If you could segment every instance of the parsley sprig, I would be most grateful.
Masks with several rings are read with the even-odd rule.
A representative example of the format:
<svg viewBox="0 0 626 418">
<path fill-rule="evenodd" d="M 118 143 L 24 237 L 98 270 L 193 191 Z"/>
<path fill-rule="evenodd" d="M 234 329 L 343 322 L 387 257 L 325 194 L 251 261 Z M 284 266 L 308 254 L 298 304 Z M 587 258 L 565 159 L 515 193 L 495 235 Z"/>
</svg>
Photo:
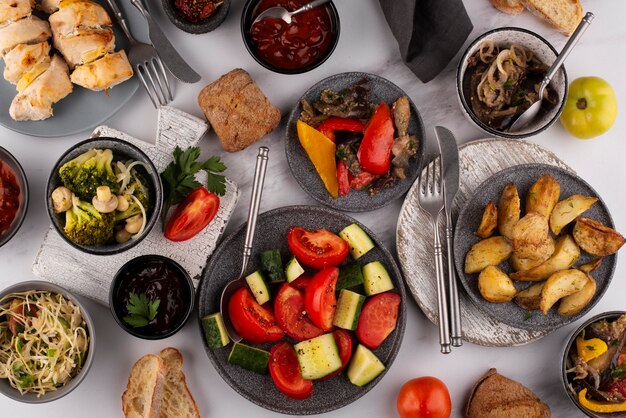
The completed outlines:
<svg viewBox="0 0 626 418">
<path fill-rule="evenodd" d="M 162 212 L 162 224 L 164 229 L 168 212 L 171 207 L 179 203 L 190 193 L 202 185 L 195 177 L 198 172 L 205 171 L 208 177 L 206 186 L 209 191 L 223 197 L 226 191 L 226 187 L 225 176 L 216 173 L 221 173 L 227 168 L 218 156 L 213 156 L 203 162 L 198 161 L 200 154 L 200 149 L 197 147 L 189 147 L 183 151 L 178 145 L 173 152 L 173 156 L 174 160 L 167 166 L 161 175 L 162 180 L 165 187 L 165 197 Z"/>
<path fill-rule="evenodd" d="M 156 317 L 159 305 L 160 305 L 160 299 L 149 300 L 145 293 L 137 294 L 131 291 L 129 294 L 129 299 L 126 308 L 129 314 L 122 319 L 134 328 L 142 327 L 148 325 Z"/>
</svg>

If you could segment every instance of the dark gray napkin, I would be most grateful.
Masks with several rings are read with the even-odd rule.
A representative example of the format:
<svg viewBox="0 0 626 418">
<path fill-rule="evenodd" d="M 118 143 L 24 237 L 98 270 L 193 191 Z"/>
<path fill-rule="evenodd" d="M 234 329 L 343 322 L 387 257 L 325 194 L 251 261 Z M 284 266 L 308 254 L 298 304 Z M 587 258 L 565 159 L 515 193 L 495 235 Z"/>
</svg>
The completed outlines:
<svg viewBox="0 0 626 418">
<path fill-rule="evenodd" d="M 468 16 L 461 0 L 379 0 L 387 21 L 398 43 L 402 57 L 407 66 L 425 83 L 431 80 L 439 74 L 456 54 L 472 30 L 473 26 Z"/>
</svg>

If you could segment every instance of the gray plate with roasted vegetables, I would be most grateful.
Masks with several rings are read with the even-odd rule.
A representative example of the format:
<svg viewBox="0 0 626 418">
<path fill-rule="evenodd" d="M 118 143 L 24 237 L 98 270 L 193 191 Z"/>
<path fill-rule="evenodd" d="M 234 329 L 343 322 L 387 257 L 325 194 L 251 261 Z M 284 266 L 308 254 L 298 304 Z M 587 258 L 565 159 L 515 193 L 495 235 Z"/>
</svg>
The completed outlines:
<svg viewBox="0 0 626 418">
<path fill-rule="evenodd" d="M 616 263 L 616 252 L 624 242 L 624 238 L 612 229 L 613 223 L 608 209 L 593 188 L 580 178 L 560 168 L 542 164 L 526 164 L 512 167 L 498 172 L 481 184 L 472 198 L 468 200 L 458 216 L 455 232 L 454 251 L 456 267 L 460 279 L 472 302 L 481 310 L 496 320 L 523 329 L 550 330 L 570 323 L 585 315 L 602 297 L 612 278 Z"/>
<path fill-rule="evenodd" d="M 273 280 L 272 273 L 264 268 L 270 266 L 272 258 L 267 255 L 278 252 L 282 260 L 278 272 L 284 267 L 286 279 L 297 277 L 287 285 L 279 281 L 269 285 L 271 298 L 261 306 L 275 308 L 277 324 L 281 324 L 278 303 L 282 290 L 290 286 L 289 292 L 299 292 L 295 289 L 305 278 L 301 276 L 291 276 L 294 269 L 288 238 L 289 231 L 295 226 L 311 230 L 326 229 L 332 233 L 345 236 L 341 231 L 350 226 L 351 230 L 358 228 L 366 234 L 364 241 L 369 242 L 369 250 L 355 260 L 368 283 L 367 266 L 382 263 L 388 274 L 388 286 L 378 289 L 379 293 L 365 298 L 360 318 L 356 312 L 359 327 L 367 308 L 368 300 L 383 296 L 392 296 L 398 302 L 394 328 L 378 346 L 370 351 L 384 365 L 385 369 L 378 369 L 374 375 L 368 373 L 367 368 L 359 369 L 370 378 L 359 380 L 364 377 L 357 367 L 355 373 L 351 375 L 352 363 L 363 365 L 361 344 L 365 344 L 361 338 L 352 337 L 354 353 L 347 368 L 337 376 L 324 380 L 314 380 L 311 396 L 305 399 L 293 399 L 280 392 L 267 370 L 269 352 L 276 342 L 254 344 L 245 339 L 243 343 L 253 349 L 266 350 L 245 356 L 251 349 L 235 349 L 232 343 L 222 347 L 224 341 L 218 334 L 226 335 L 214 319 L 220 308 L 220 297 L 223 287 L 239 273 L 245 232 L 245 224 L 223 241 L 212 257 L 204 272 L 198 291 L 198 307 L 202 337 L 208 357 L 224 380 L 236 391 L 249 400 L 267 409 L 290 415 L 307 415 L 323 413 L 343 407 L 361 397 L 382 379 L 386 371 L 393 363 L 402 342 L 406 320 L 405 292 L 400 272 L 391 254 L 372 234 L 368 229 L 348 216 L 326 208 L 307 206 L 293 206 L 272 210 L 259 215 L 256 236 L 247 273 L 257 284 L 255 272 L 261 271 L 265 284 Z M 313 369 L 318 371 L 337 358 L 324 349 L 322 365 Z M 349 290 L 362 295 L 370 293 L 367 284 L 349 286 Z M 286 334 L 281 341 L 291 344 L 298 343 L 285 328 Z M 340 274 L 337 287 L 347 285 L 349 275 Z M 298 358 L 302 374 L 312 369 L 306 367 L 305 359 Z M 333 322 L 336 323 L 342 302 L 338 300 Z M 353 264 L 353 257 L 349 256 L 339 269 Z M 315 275 L 304 288 L 304 295 L 319 275 Z M 295 351 L 306 356 L 311 353 L 305 348 L 301 349 L 296 346 Z M 257 369 L 258 373 L 242 368 L 241 364 Z M 318 270 L 306 267 L 305 276 Z M 335 335 L 326 333 L 317 338 L 331 337 Z M 351 380 L 363 385 L 357 387 Z M 339 300 L 344 292 L 339 290 Z M 258 361 L 257 354 L 265 361 Z M 358 328 L 353 334 L 358 335 Z"/>
<path fill-rule="evenodd" d="M 290 169 L 301 188 L 317 201 L 327 206 L 344 211 L 361 212 L 373 210 L 384 206 L 406 193 L 417 177 L 423 151 L 424 127 L 416 106 L 399 87 L 384 78 L 369 73 L 351 72 L 334 75 L 319 82 L 306 91 L 292 111 L 287 125 L 285 150 Z M 342 131 L 341 120 L 329 129 L 336 142 L 334 166 L 343 160 L 348 172 L 350 186 L 347 194 L 341 195 L 341 178 L 339 182 L 338 197 L 333 197 L 309 157 L 299 138 L 297 125 L 300 118 L 312 128 L 323 129 L 323 123 L 334 117 L 355 119 L 362 125 L 361 132 Z M 357 156 L 375 119 L 377 107 L 385 102 L 390 110 L 391 129 L 394 129 L 392 150 L 382 150 L 383 154 L 387 153 L 391 156 L 381 164 L 370 162 L 370 166 L 382 167 L 385 174 L 368 177 L 363 168 L 364 155 L 377 154 L 374 150 L 361 153 L 361 158 Z M 407 97 L 406 101 L 394 107 L 394 102 L 403 97 Z M 349 123 L 342 128 L 358 131 L 353 125 Z M 336 170 L 326 177 L 339 177 Z M 370 137 L 376 134 L 372 129 Z"/>
</svg>

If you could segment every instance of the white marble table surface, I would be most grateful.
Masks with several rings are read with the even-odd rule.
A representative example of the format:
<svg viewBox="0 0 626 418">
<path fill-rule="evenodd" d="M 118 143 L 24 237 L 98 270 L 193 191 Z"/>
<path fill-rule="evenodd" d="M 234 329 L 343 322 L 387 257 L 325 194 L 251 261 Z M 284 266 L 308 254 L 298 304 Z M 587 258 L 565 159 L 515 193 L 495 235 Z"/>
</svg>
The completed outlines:
<svg viewBox="0 0 626 418">
<path fill-rule="evenodd" d="M 342 32 L 338 46 L 332 57 L 321 67 L 304 75 L 286 76 L 272 73 L 258 65 L 246 52 L 240 35 L 239 20 L 244 0 L 234 0 L 227 21 L 213 33 L 196 36 L 180 32 L 159 12 L 156 17 L 180 52 L 204 77 L 196 86 L 177 83 L 174 106 L 201 117 L 195 98 L 201 88 L 232 68 L 240 67 L 249 71 L 270 99 L 286 114 L 306 87 L 327 76 L 344 71 L 366 71 L 379 74 L 393 81 L 407 92 L 416 104 L 426 125 L 428 141 L 433 139 L 432 127 L 441 123 L 451 129 L 461 144 L 485 136 L 463 117 L 457 103 L 454 80 L 457 57 L 440 76 L 425 86 L 400 61 L 398 49 L 379 7 L 378 0 L 335 0 L 341 18 Z M 452 396 L 453 416 L 461 416 L 468 392 L 475 380 L 491 367 L 527 385 L 549 404 L 555 417 L 575 417 L 581 415 L 566 397 L 560 383 L 559 368 L 564 341 L 578 324 L 571 324 L 533 344 L 515 348 L 486 348 L 467 344 L 446 356 L 439 353 L 437 328 L 426 319 L 413 301 L 409 298 L 406 334 L 397 359 L 382 382 L 355 403 L 326 415 L 330 417 L 394 417 L 396 396 L 401 384 L 414 377 L 433 374 L 446 382 Z M 267 417 L 277 415 L 253 404 L 241 397 L 222 380 L 209 362 L 199 338 L 196 320 L 190 321 L 181 332 L 166 340 L 152 342 L 136 339 L 119 328 L 107 309 L 90 301 L 85 302 L 94 318 L 98 336 L 98 345 L 93 367 L 84 382 L 67 397 L 45 405 L 25 405 L 0 396 L 0 416 L 10 416 L 11 412 L 30 417 L 87 418 L 122 417 L 120 396 L 124 389 L 131 365 L 144 354 L 157 352 L 167 346 L 178 347 L 184 354 L 187 380 L 204 417 Z M 17 236 L 0 250 L 0 288 L 34 278 L 31 266 L 49 223 L 44 206 L 44 186 L 53 163 L 69 146 L 87 137 L 88 133 L 57 139 L 41 139 L 24 136 L 0 127 L 0 145 L 10 150 L 24 166 L 31 186 L 31 203 L 27 218 Z M 615 125 L 606 135 L 591 141 L 580 141 L 568 136 L 559 123 L 531 140 L 553 151 L 571 166 L 599 192 L 612 212 L 617 229 L 626 232 L 626 204 L 624 160 L 626 153 L 626 119 L 622 110 Z M 606 78 L 615 88 L 622 109 L 626 104 L 626 27 L 623 22 L 626 6 L 623 0 L 583 0 L 584 8 L 596 13 L 596 19 L 568 60 L 566 66 L 570 79 L 592 75 Z M 300 188 L 290 174 L 284 155 L 282 130 L 277 130 L 259 143 L 272 148 L 262 210 L 295 204 L 315 204 Z M 496 12 L 486 0 L 465 0 L 474 27 L 470 40 L 489 29 L 508 25 L 525 27 L 538 32 L 560 49 L 567 39 L 530 15 L 510 16 Z M 244 221 L 250 189 L 256 146 L 235 154 L 224 153 L 214 135 L 210 135 L 202 141 L 203 153 L 222 155 L 229 167 L 228 175 L 243 188 L 242 198 L 229 227 L 229 232 Z M 156 131 L 156 112 L 143 92 L 139 92 L 108 124 L 139 138 L 152 142 Z M 354 216 L 374 231 L 390 248 L 394 248 L 396 220 L 402 203 L 399 199 L 383 209 Z M 621 255 L 610 290 L 589 315 L 626 307 L 622 296 L 626 291 L 626 266 Z"/>
</svg>

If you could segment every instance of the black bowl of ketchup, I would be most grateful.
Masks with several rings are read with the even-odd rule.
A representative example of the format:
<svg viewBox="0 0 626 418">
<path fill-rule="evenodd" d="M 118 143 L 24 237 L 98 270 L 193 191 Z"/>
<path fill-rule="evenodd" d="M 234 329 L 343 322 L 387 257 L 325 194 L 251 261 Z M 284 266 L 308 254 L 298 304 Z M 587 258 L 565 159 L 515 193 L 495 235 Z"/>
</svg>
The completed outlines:
<svg viewBox="0 0 626 418">
<path fill-rule="evenodd" d="M 19 163 L 12 154 L 0 146 L 0 247 L 7 243 L 17 232 L 22 224 L 27 212 L 29 196 L 28 182 L 24 171 Z"/>
<path fill-rule="evenodd" d="M 111 285 L 109 296 L 110 309 L 117 323 L 125 330 L 136 337 L 153 340 L 162 339 L 173 335 L 183 327 L 192 312 L 194 299 L 194 288 L 191 279 L 186 271 L 176 262 L 166 257 L 158 255 L 144 255 L 131 260 L 121 267 L 117 273 Z M 149 304 L 159 301 L 155 317 L 144 325 L 138 326 L 137 322 L 126 319 L 131 313 L 127 307 L 131 299 L 131 293 L 140 297 L 144 295 Z"/>
<path fill-rule="evenodd" d="M 242 13 L 241 28 L 245 46 L 256 61 L 272 71 L 284 74 L 298 74 L 307 72 L 319 66 L 328 59 L 333 52 L 338 42 L 340 30 L 340 23 L 338 13 L 332 1 L 292 17 L 292 22 L 288 24 L 279 19 L 266 18 L 253 25 L 251 24 L 259 14 L 271 7 L 278 6 L 284 7 L 288 10 L 294 11 L 312 0 L 248 0 Z"/>
</svg>

